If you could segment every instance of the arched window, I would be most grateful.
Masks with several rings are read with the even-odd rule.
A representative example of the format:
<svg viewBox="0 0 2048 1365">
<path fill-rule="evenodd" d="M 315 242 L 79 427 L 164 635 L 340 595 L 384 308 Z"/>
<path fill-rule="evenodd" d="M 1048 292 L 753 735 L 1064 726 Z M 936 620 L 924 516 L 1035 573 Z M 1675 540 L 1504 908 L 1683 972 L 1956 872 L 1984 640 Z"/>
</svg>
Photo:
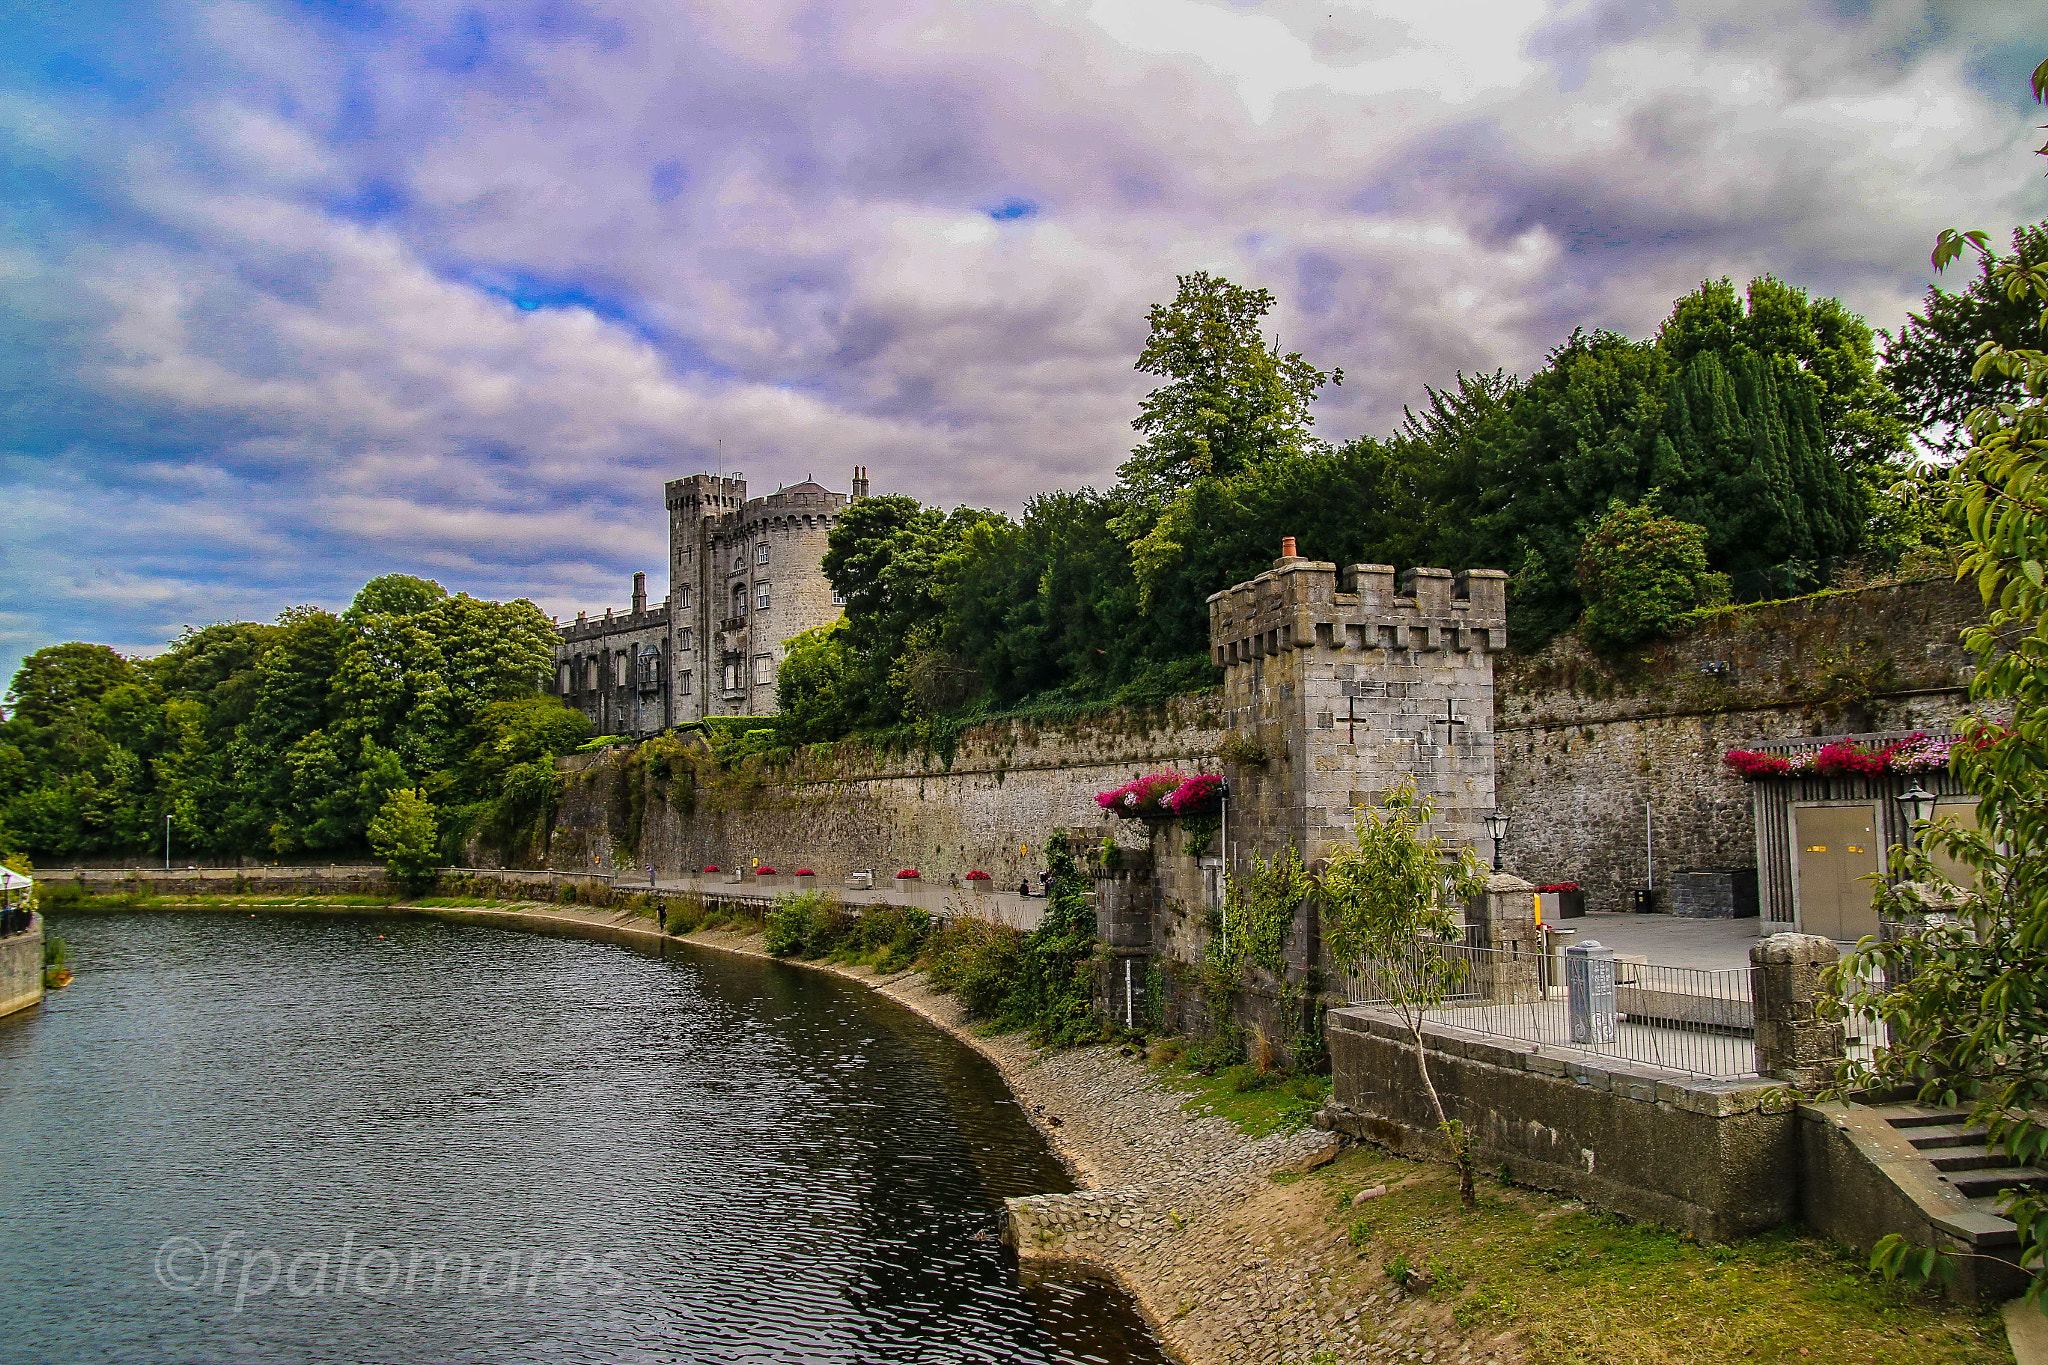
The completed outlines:
<svg viewBox="0 0 2048 1365">
<path fill-rule="evenodd" d="M 691 589 L 686 586 L 679 590 L 678 610 L 687 611 L 691 606 Z"/>
<path fill-rule="evenodd" d="M 747 587 L 745 583 L 734 585 L 732 592 L 732 617 L 737 619 L 746 617 L 747 611 Z"/>
</svg>

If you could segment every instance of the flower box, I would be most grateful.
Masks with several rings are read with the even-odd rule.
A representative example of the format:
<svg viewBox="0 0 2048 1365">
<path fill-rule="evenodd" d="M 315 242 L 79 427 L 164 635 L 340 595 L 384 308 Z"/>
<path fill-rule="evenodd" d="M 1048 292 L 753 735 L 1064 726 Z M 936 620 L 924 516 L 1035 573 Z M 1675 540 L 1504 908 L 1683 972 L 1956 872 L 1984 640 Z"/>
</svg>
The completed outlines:
<svg viewBox="0 0 2048 1365">
<path fill-rule="evenodd" d="M 921 877 L 917 869 L 904 869 L 895 874 L 895 878 L 900 882 L 915 882 Z"/>
<path fill-rule="evenodd" d="M 797 878 L 815 878 L 816 875 L 814 871 L 808 868 L 800 868 L 793 874 Z"/>
<path fill-rule="evenodd" d="M 1582 917 L 1585 913 L 1585 893 L 1574 884 L 1540 888 L 1537 892 L 1539 916 L 1543 923 L 1555 923 L 1565 919 Z"/>
</svg>

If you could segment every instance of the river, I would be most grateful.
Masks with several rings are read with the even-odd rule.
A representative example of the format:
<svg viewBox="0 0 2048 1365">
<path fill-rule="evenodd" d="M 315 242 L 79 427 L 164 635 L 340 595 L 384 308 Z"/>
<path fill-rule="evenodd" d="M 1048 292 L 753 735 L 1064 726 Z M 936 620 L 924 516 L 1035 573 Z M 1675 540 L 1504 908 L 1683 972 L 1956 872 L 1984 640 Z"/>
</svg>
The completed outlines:
<svg viewBox="0 0 2048 1365">
<path fill-rule="evenodd" d="M 1120 1290 L 1074 1273 L 1025 1270 L 994 1239 L 1000 1198 L 1073 1186 L 984 1057 L 889 1001 L 833 976 L 676 944 L 666 958 L 596 943 L 403 918 L 152 914 L 66 917 L 51 925 L 70 944 L 78 981 L 36 1010 L 0 1023 L 0 1362 L 367 1362 L 1155 1362 L 1167 1359 Z"/>
</svg>

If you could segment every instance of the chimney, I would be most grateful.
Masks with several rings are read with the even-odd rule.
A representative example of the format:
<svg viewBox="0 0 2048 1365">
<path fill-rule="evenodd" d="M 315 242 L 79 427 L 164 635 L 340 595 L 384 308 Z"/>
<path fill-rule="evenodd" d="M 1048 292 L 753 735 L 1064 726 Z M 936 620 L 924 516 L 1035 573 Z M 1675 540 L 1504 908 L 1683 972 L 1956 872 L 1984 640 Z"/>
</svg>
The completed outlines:
<svg viewBox="0 0 2048 1365">
<path fill-rule="evenodd" d="M 869 496 L 869 482 L 866 468 L 862 466 L 855 466 L 853 473 L 851 498 L 855 500 L 863 499 Z"/>
<path fill-rule="evenodd" d="M 634 572 L 632 579 L 632 613 L 637 616 L 643 614 L 646 610 L 646 593 L 645 580 L 646 576 L 644 572 Z"/>
<path fill-rule="evenodd" d="M 1283 561 L 1298 558 L 1296 539 L 1293 535 L 1282 538 L 1280 556 Z"/>
</svg>

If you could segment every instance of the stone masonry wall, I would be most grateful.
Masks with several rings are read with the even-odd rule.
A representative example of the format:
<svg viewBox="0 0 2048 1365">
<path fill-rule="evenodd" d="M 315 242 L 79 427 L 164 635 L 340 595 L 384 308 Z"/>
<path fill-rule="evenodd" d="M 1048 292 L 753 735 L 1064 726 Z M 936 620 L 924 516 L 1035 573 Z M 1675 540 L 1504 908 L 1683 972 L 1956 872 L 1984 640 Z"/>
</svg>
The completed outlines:
<svg viewBox="0 0 2048 1365">
<path fill-rule="evenodd" d="M 1055 829 L 1070 829 L 1093 844 L 1109 833 L 1127 845 L 1144 840 L 1143 832 L 1102 814 L 1094 794 L 1157 770 L 1217 771 L 1216 754 L 1225 736 L 1217 696 L 1188 697 L 1155 710 L 1118 712 L 1084 723 L 1052 728 L 1013 720 L 968 730 L 948 763 L 938 754 L 887 754 L 848 744 L 776 772 L 772 783 L 743 772 L 707 776 L 687 799 L 655 791 L 643 801 L 638 848 L 620 848 L 630 822 L 630 803 L 617 791 L 630 750 L 610 750 L 572 774 L 555 830 L 551 861 L 562 869 L 652 865 L 664 876 L 707 865 L 749 865 L 756 858 L 785 872 L 808 866 L 827 884 L 839 884 L 847 872 L 872 869 L 882 881 L 901 868 L 916 868 L 929 886 L 981 869 L 1008 888 L 1044 869 L 1044 842 Z"/>
<path fill-rule="evenodd" d="M 1498 666 L 1499 801 L 1512 820 L 1502 851 L 1506 868 L 1538 884 L 1569 880 L 1583 884 L 1589 911 L 1626 910 L 1628 891 L 1646 878 L 1645 805 L 1658 887 L 1680 869 L 1756 867 L 1757 857 L 1750 792 L 1719 760 L 1727 749 L 1806 735 L 1952 729 L 1969 710 L 1967 691 L 1974 661 L 1959 641 L 1962 628 L 1983 619 L 1976 590 L 1943 579 L 1717 612 L 1677 638 L 1617 665 L 1602 663 L 1569 638 L 1532 657 L 1502 659 Z"/>
</svg>

